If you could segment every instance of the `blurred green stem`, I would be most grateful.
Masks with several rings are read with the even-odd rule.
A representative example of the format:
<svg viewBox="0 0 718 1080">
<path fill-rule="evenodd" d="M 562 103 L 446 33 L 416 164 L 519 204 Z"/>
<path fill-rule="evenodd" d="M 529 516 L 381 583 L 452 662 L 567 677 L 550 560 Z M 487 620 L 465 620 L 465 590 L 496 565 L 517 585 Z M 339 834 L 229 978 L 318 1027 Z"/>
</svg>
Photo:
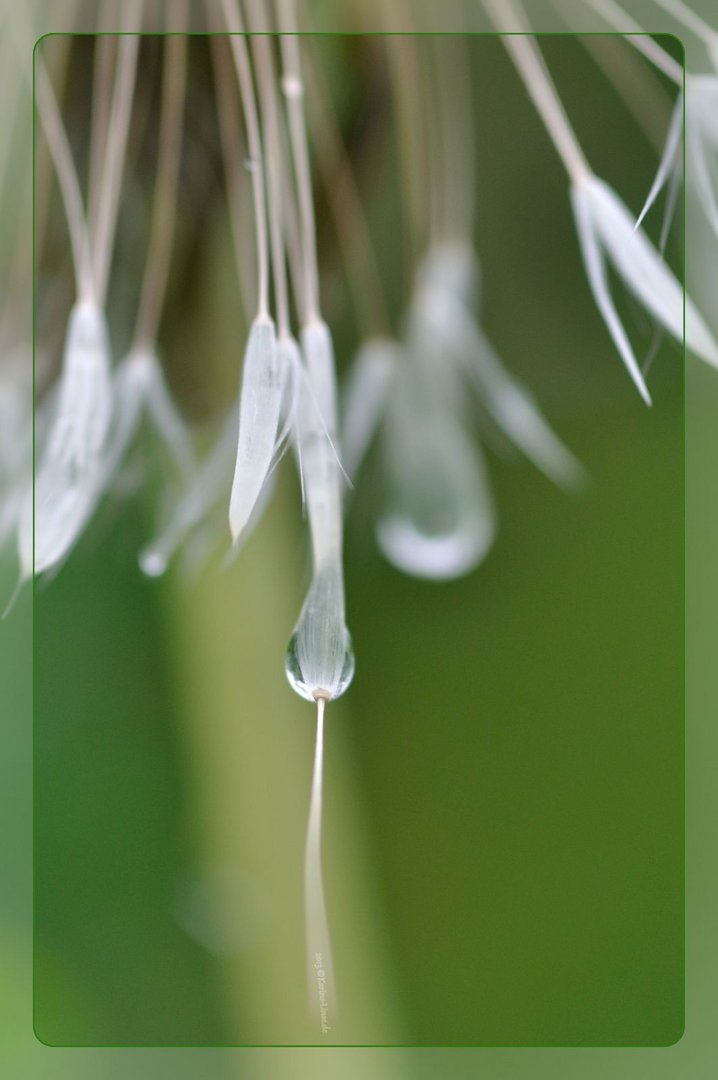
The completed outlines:
<svg viewBox="0 0 718 1080">
<path fill-rule="evenodd" d="M 297 612 L 301 578 L 289 494 L 282 484 L 260 528 L 230 570 L 213 567 L 187 589 L 178 580 L 170 595 L 170 621 L 189 766 L 193 840 L 204 885 L 214 882 L 213 909 L 228 941 L 225 962 L 228 1039 L 242 1044 L 398 1043 L 402 1040 L 371 870 L 348 735 L 349 713 L 342 703 L 327 710 L 327 738 L 324 863 L 328 909 L 334 949 L 340 1012 L 330 1034 L 323 1036 L 309 1016 L 305 986 L 302 902 L 302 859 L 310 789 L 315 710 L 292 693 L 283 674 L 283 654 Z"/>
</svg>

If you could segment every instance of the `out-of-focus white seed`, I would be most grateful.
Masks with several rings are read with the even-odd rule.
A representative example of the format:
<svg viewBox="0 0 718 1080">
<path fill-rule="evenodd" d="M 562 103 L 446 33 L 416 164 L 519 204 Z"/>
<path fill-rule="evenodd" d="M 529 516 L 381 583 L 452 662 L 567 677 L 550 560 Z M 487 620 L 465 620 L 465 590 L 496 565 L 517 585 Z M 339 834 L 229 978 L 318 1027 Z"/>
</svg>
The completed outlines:
<svg viewBox="0 0 718 1080">
<path fill-rule="evenodd" d="M 401 376 L 390 402 L 384 434 L 384 457 L 387 474 L 386 504 L 377 526 L 377 541 L 386 558 L 402 572 L 432 580 L 445 580 L 459 577 L 476 567 L 489 551 L 496 533 L 496 518 L 488 479 L 479 448 L 464 429 L 460 416 L 431 393 L 431 383 L 417 383 L 413 370 L 415 355 L 404 358 Z"/>
<path fill-rule="evenodd" d="M 342 404 L 341 448 L 342 463 L 350 477 L 355 477 L 371 444 L 384 413 L 397 365 L 400 348 L 398 343 L 387 338 L 372 338 L 362 344 L 355 358 L 344 389 Z"/>
<path fill-rule="evenodd" d="M 297 438 L 312 542 L 313 579 L 287 652 L 285 668 L 290 684 L 301 695 L 313 701 L 319 694 L 329 700 L 342 694 L 353 677 L 354 663 L 350 637 L 346 627 L 342 559 L 341 469 L 335 444 L 336 422 L 336 383 L 331 338 L 325 323 L 317 321 L 304 328 L 301 337 L 305 368 L 299 391 L 297 410 Z"/>
<path fill-rule="evenodd" d="M 110 424 L 112 407 L 112 384 L 109 340 L 104 315 L 97 305 L 88 301 L 79 301 L 71 311 L 67 332 L 56 412 L 47 452 L 57 462 L 67 463 L 80 471 L 93 466 L 104 445 Z"/>
</svg>

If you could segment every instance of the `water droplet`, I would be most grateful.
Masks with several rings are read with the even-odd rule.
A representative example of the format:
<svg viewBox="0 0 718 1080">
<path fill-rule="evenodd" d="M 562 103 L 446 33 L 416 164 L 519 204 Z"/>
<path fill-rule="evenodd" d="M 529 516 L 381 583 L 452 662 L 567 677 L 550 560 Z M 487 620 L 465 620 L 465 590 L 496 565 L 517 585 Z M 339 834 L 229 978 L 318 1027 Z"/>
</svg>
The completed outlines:
<svg viewBox="0 0 718 1080">
<path fill-rule="evenodd" d="M 315 695 L 323 691 L 328 695 L 330 700 L 336 699 L 344 693 L 353 679 L 355 668 L 355 660 L 350 633 L 345 630 L 345 648 L 343 665 L 339 677 L 334 686 L 321 687 L 308 685 L 302 673 L 298 657 L 298 641 L 299 633 L 295 632 L 290 640 L 285 659 L 285 672 L 292 689 L 303 698 L 311 702 L 315 702 Z"/>
</svg>

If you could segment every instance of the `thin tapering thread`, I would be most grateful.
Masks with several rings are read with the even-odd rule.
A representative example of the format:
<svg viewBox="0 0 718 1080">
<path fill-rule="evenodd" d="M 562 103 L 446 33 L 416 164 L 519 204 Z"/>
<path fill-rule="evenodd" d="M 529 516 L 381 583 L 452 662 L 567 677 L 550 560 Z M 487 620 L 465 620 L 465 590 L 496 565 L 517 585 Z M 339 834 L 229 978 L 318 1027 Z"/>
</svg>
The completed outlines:
<svg viewBox="0 0 718 1080">
<path fill-rule="evenodd" d="M 290 335 L 290 326 L 282 202 L 282 178 L 283 168 L 279 121 L 280 111 L 276 82 L 276 74 L 270 39 L 264 34 L 253 34 L 251 41 L 258 79 L 260 108 L 266 134 L 265 143 L 267 182 L 269 197 L 269 221 L 271 253 L 278 331 L 280 337 L 285 338 Z M 264 31 L 262 5 L 256 0 L 247 0 L 253 26 Z"/>
<path fill-rule="evenodd" d="M 255 212 L 255 224 L 258 277 L 258 293 L 257 316 L 265 319 L 269 317 L 269 270 L 266 203 L 265 199 L 263 150 L 256 101 L 246 40 L 246 32 L 238 3 L 227 0 L 221 0 L 226 25 L 231 35 L 230 39 L 240 91 L 240 96 L 243 110 L 250 161 L 251 180 Z"/>
<path fill-rule="evenodd" d="M 426 134 L 429 125 L 426 121 L 427 107 L 425 100 L 426 88 L 421 76 L 418 47 L 418 37 L 412 34 L 414 13 L 407 0 L 395 0 L 390 4 L 384 4 L 384 16 L 390 31 L 385 40 L 396 115 L 398 149 L 403 188 L 407 193 L 408 217 L 404 243 L 405 272 L 407 284 L 412 280 L 415 262 L 427 245 L 429 224 L 431 216 L 431 199 L 429 187 L 429 151 Z"/>
<path fill-rule="evenodd" d="M 101 184 L 101 190 L 97 206 L 97 224 L 93 234 L 93 264 L 97 301 L 103 307 L 107 288 L 118 217 L 121 183 L 134 95 L 139 44 L 139 36 L 135 33 L 122 34 L 118 49 L 117 68 Z M 135 16 L 131 25 L 136 26 L 139 22 L 141 10 L 139 0 L 128 7 Z"/>
<path fill-rule="evenodd" d="M 628 38 L 598 34 L 579 34 L 578 39 L 584 48 L 591 54 L 605 75 L 622 97 L 627 108 L 646 135 L 655 150 L 661 155 L 665 143 L 666 125 L 665 117 L 670 114 L 673 102 L 653 69 L 645 66 Z"/>
<path fill-rule="evenodd" d="M 235 260 L 246 322 L 250 322 L 257 305 L 256 288 L 257 277 L 256 246 L 246 240 L 246 235 L 251 229 L 250 223 L 243 218 L 243 208 L 252 202 L 248 179 L 241 165 L 242 157 L 239 133 L 241 128 L 240 106 L 237 93 L 234 63 L 226 37 L 214 33 L 209 40 L 213 58 L 212 64 L 218 105 L 219 130 L 225 178 L 226 193 Z"/>
<path fill-rule="evenodd" d="M 442 134 L 441 231 L 443 237 L 465 242 L 472 239 L 474 227 L 475 175 L 474 121 L 471 107 L 472 90 L 467 38 L 459 35 L 455 37 L 436 36 L 431 39 L 434 53 L 436 77 L 436 103 L 440 121 L 439 130 Z M 466 103 L 464 107 L 457 106 L 458 101 Z"/>
<path fill-rule="evenodd" d="M 573 183 L 580 184 L 592 173 L 568 118 L 536 42 L 526 23 L 522 6 L 512 0 L 484 0 L 487 12 L 505 47 L 509 53 L 520 76 Z"/>
<path fill-rule="evenodd" d="M 78 299 L 90 299 L 94 292 L 91 268 L 90 249 L 80 187 L 70 147 L 47 71 L 41 57 L 36 54 L 35 65 L 35 96 L 37 108 L 58 179 L 69 232 Z"/>
<path fill-rule="evenodd" d="M 654 2 L 667 13 L 671 15 L 680 23 L 700 39 L 714 39 L 718 36 L 718 32 L 681 0 L 654 0 Z"/>
<path fill-rule="evenodd" d="M 52 84 L 39 49 L 33 51 L 34 67 L 34 81 L 32 86 L 35 104 L 58 180 L 69 234 L 77 296 L 83 299 L 90 299 L 94 292 L 92 276 L 91 251 L 80 184 L 70 145 Z M 26 13 L 21 6 L 14 8 L 7 27 L 21 56 L 31 41 L 31 29 L 26 20 Z M 22 74 L 26 75 L 27 69 L 22 66 Z"/>
<path fill-rule="evenodd" d="M 641 53 L 679 87 L 683 87 L 683 68 L 651 37 L 643 29 L 615 0 L 584 0 L 610 27 L 626 36 L 635 49 Z"/>
<path fill-rule="evenodd" d="M 366 336 L 384 335 L 389 332 L 390 321 L 377 258 L 353 169 L 329 97 L 328 87 L 318 64 L 307 65 L 306 79 L 310 111 L 315 112 L 319 164 L 334 219 L 337 236 L 342 250 L 348 282 L 359 326 Z"/>
<path fill-rule="evenodd" d="M 160 109 L 160 136 L 149 247 L 140 301 L 135 334 L 136 346 L 148 346 L 156 338 L 169 272 L 176 211 L 182 146 L 182 128 L 186 83 L 187 56 L 186 37 L 182 34 L 174 34 L 164 39 L 166 53 L 164 65 L 162 99 Z M 186 0 L 175 1 L 173 8 L 173 25 L 185 26 L 187 10 Z"/>
<path fill-rule="evenodd" d="M 90 133 L 90 150 L 89 173 L 87 193 L 87 211 L 88 229 L 92 235 L 96 230 L 98 215 L 98 202 L 102 186 L 101 179 L 110 124 L 110 116 L 112 100 L 112 90 L 116 52 L 114 35 L 100 33 L 95 40 L 92 110 Z"/>
<path fill-rule="evenodd" d="M 282 30 L 280 38 L 283 68 L 282 84 L 287 104 L 291 146 L 299 208 L 303 276 L 304 304 L 303 320 L 306 325 L 320 319 L 319 290 L 319 279 L 316 246 L 316 230 L 307 134 L 303 103 L 304 88 L 302 77 L 296 13 L 294 0 L 278 0 L 279 24 Z"/>
<path fill-rule="evenodd" d="M 337 1011 L 336 989 L 334 982 L 333 964 L 324 892 L 321 862 L 321 835 L 322 817 L 325 695 L 318 692 L 315 696 L 317 708 L 316 738 L 312 782 L 305 851 L 305 906 L 308 992 L 310 1009 L 319 1015 L 323 1026 L 329 1026 L 329 1020 L 335 1018 Z M 322 988 L 319 983 L 319 972 L 323 972 L 324 986 L 324 1010 L 322 1006 Z"/>
</svg>

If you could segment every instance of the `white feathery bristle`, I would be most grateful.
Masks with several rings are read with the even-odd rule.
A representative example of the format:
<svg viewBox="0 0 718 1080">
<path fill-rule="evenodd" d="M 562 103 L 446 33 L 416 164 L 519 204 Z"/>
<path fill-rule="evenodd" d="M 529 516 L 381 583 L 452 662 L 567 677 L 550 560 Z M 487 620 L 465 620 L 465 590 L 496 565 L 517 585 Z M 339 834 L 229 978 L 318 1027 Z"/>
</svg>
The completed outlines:
<svg viewBox="0 0 718 1080">
<path fill-rule="evenodd" d="M 663 327 L 679 342 L 683 342 L 684 291 L 681 284 L 643 232 L 635 229 L 632 215 L 625 205 L 608 185 L 597 177 L 591 177 L 578 187 L 572 188 L 572 201 L 588 275 L 599 307 L 629 370 L 644 398 L 650 404 L 650 398 L 631 347 L 610 296 L 604 260 L 605 254 L 627 287 Z M 718 345 L 701 315 L 689 297 L 685 296 L 686 333 L 685 342 L 688 349 L 712 365 L 718 366 Z"/>
<path fill-rule="evenodd" d="M 48 453 L 57 463 L 66 463 L 81 471 L 93 467 L 104 445 L 110 425 L 112 406 L 112 385 L 110 347 L 104 315 L 97 305 L 89 301 L 79 301 L 71 311 L 66 338 L 56 412 L 48 445 Z"/>
<path fill-rule="evenodd" d="M 245 352 L 239 407 L 239 428 L 235 469 L 230 498 L 229 519 L 233 542 L 238 541 L 249 520 L 272 465 L 276 446 L 283 391 L 280 367 L 278 359 L 275 327 L 273 321 L 265 316 L 258 316 L 252 324 Z"/>
<path fill-rule="evenodd" d="M 637 219 L 634 227 L 638 229 L 674 170 L 681 167 L 681 139 L 683 131 L 683 94 L 679 93 L 670 124 L 663 153 L 654 179 L 643 207 Z"/>
</svg>

